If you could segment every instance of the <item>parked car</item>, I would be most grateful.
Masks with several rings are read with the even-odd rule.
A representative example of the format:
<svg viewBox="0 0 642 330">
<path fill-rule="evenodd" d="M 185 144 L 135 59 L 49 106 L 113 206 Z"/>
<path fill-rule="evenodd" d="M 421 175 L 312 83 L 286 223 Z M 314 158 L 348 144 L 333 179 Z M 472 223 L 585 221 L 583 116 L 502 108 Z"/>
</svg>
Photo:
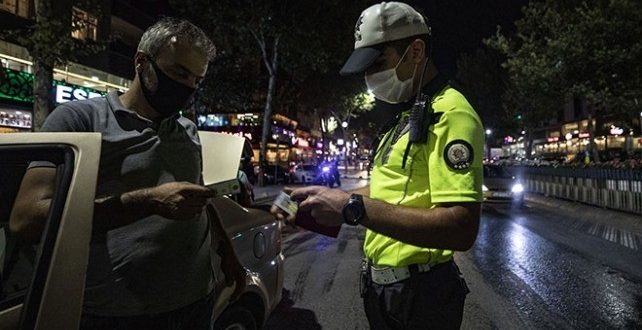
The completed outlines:
<svg viewBox="0 0 642 330">
<path fill-rule="evenodd" d="M 290 178 L 287 173 L 286 169 L 278 165 L 265 165 L 262 167 L 263 171 L 264 182 L 268 184 L 275 184 L 282 183 L 286 184 L 290 182 Z M 276 179 L 275 177 L 276 174 Z"/>
<path fill-rule="evenodd" d="M 93 210 L 102 136 L 98 133 L 16 133 L 12 134 L 0 134 L 0 221 L 0 272 L 2 283 L 0 298 L 0 329 L 78 329 L 80 320 L 92 228 Z M 283 280 L 283 256 L 281 252 L 281 237 L 280 224 L 265 210 L 243 208 L 227 197 L 212 198 L 206 208 L 209 217 L 220 219 L 229 235 L 242 264 L 249 270 L 246 280 L 246 289 L 235 303 L 228 300 L 234 288 L 226 288 L 217 295 L 214 314 L 217 329 L 259 329 L 281 299 Z M 28 164 L 33 160 L 50 161 L 58 167 L 56 184 L 45 228 L 39 245 L 22 245 L 8 230 L 8 216 Z M 229 162 L 236 170 L 238 160 Z"/>
<path fill-rule="evenodd" d="M 504 167 L 495 165 L 484 165 L 483 169 L 484 175 L 482 188 L 483 192 L 484 202 L 513 204 L 517 206 L 522 206 L 524 202 L 524 185 Z"/>
<path fill-rule="evenodd" d="M 297 165 L 293 170 L 292 176 L 293 178 L 292 182 L 309 183 L 313 183 L 317 175 L 318 170 L 316 165 L 307 164 L 309 165 Z"/>
</svg>

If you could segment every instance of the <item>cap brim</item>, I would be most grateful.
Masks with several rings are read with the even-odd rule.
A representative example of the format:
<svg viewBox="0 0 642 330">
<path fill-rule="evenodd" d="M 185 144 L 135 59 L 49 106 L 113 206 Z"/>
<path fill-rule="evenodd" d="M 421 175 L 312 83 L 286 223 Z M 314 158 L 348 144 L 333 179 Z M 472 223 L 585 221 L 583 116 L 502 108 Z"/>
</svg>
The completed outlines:
<svg viewBox="0 0 642 330">
<path fill-rule="evenodd" d="M 375 61 L 381 54 L 381 51 L 375 48 L 367 47 L 359 48 L 354 50 L 342 68 L 339 73 L 342 75 L 350 75 L 365 72 Z"/>
</svg>

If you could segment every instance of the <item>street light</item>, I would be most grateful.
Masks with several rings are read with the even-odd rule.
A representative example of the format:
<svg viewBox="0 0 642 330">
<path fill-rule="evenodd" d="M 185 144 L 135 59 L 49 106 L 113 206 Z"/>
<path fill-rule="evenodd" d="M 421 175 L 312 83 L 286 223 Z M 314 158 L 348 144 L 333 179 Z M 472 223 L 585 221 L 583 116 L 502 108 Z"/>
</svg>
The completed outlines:
<svg viewBox="0 0 642 330">
<path fill-rule="evenodd" d="M 491 161 L 490 160 L 491 156 L 490 145 L 490 137 L 492 134 L 492 130 L 490 129 L 486 129 L 485 134 L 486 132 L 486 138 L 487 156 L 487 160 Z"/>
<path fill-rule="evenodd" d="M 348 127 L 348 123 L 345 121 L 343 121 L 341 125 L 343 129 L 344 128 L 347 128 Z"/>
<path fill-rule="evenodd" d="M 273 134 L 272 136 L 275 141 L 276 141 L 276 153 L 275 162 L 274 179 L 274 183 L 276 186 L 277 182 L 277 172 L 279 160 L 279 135 L 277 134 Z"/>
</svg>

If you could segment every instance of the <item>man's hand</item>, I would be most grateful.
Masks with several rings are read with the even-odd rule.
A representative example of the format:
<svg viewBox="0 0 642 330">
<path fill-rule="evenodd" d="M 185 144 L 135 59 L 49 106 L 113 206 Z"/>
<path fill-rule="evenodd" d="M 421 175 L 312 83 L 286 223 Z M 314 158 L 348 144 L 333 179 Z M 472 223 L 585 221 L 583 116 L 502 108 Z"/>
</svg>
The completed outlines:
<svg viewBox="0 0 642 330">
<path fill-rule="evenodd" d="M 343 208 L 350 198 L 350 194 L 338 189 L 332 189 L 322 186 L 311 186 L 293 190 L 289 196 L 294 200 L 301 201 L 299 205 L 299 210 L 305 212 L 310 212 L 313 219 L 319 224 L 326 226 L 341 226 L 344 222 L 342 212 Z"/>
<path fill-rule="evenodd" d="M 230 244 L 221 240 L 222 247 L 218 250 L 221 257 L 221 265 L 222 271 L 225 277 L 225 286 L 229 287 L 236 284 L 234 291 L 230 297 L 230 301 L 234 301 L 238 299 L 243 292 L 246 286 L 246 281 L 247 271 L 240 263 L 236 254 Z"/>
<path fill-rule="evenodd" d="M 163 184 L 159 186 L 145 190 L 146 205 L 150 206 L 152 212 L 164 217 L 175 220 L 191 220 L 201 213 L 209 198 L 215 197 L 215 193 L 209 189 L 200 185 L 184 182 L 173 182 Z M 125 204 L 127 198 L 136 199 L 141 197 L 125 194 L 122 197 Z"/>
</svg>

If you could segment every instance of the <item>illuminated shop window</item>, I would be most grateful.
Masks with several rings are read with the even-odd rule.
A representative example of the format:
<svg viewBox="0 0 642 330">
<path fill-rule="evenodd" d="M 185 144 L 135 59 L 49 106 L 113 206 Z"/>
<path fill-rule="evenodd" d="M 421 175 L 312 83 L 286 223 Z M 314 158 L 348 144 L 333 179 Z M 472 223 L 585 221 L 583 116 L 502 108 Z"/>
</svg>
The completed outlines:
<svg viewBox="0 0 642 330">
<path fill-rule="evenodd" d="M 29 18 L 29 4 L 30 0 L 0 0 L 0 9 L 25 18 Z"/>
<path fill-rule="evenodd" d="M 81 40 L 97 40 L 98 20 L 96 17 L 87 12 L 76 7 L 73 7 L 72 11 L 73 15 L 72 25 L 73 29 L 72 33 L 72 37 Z"/>
</svg>

